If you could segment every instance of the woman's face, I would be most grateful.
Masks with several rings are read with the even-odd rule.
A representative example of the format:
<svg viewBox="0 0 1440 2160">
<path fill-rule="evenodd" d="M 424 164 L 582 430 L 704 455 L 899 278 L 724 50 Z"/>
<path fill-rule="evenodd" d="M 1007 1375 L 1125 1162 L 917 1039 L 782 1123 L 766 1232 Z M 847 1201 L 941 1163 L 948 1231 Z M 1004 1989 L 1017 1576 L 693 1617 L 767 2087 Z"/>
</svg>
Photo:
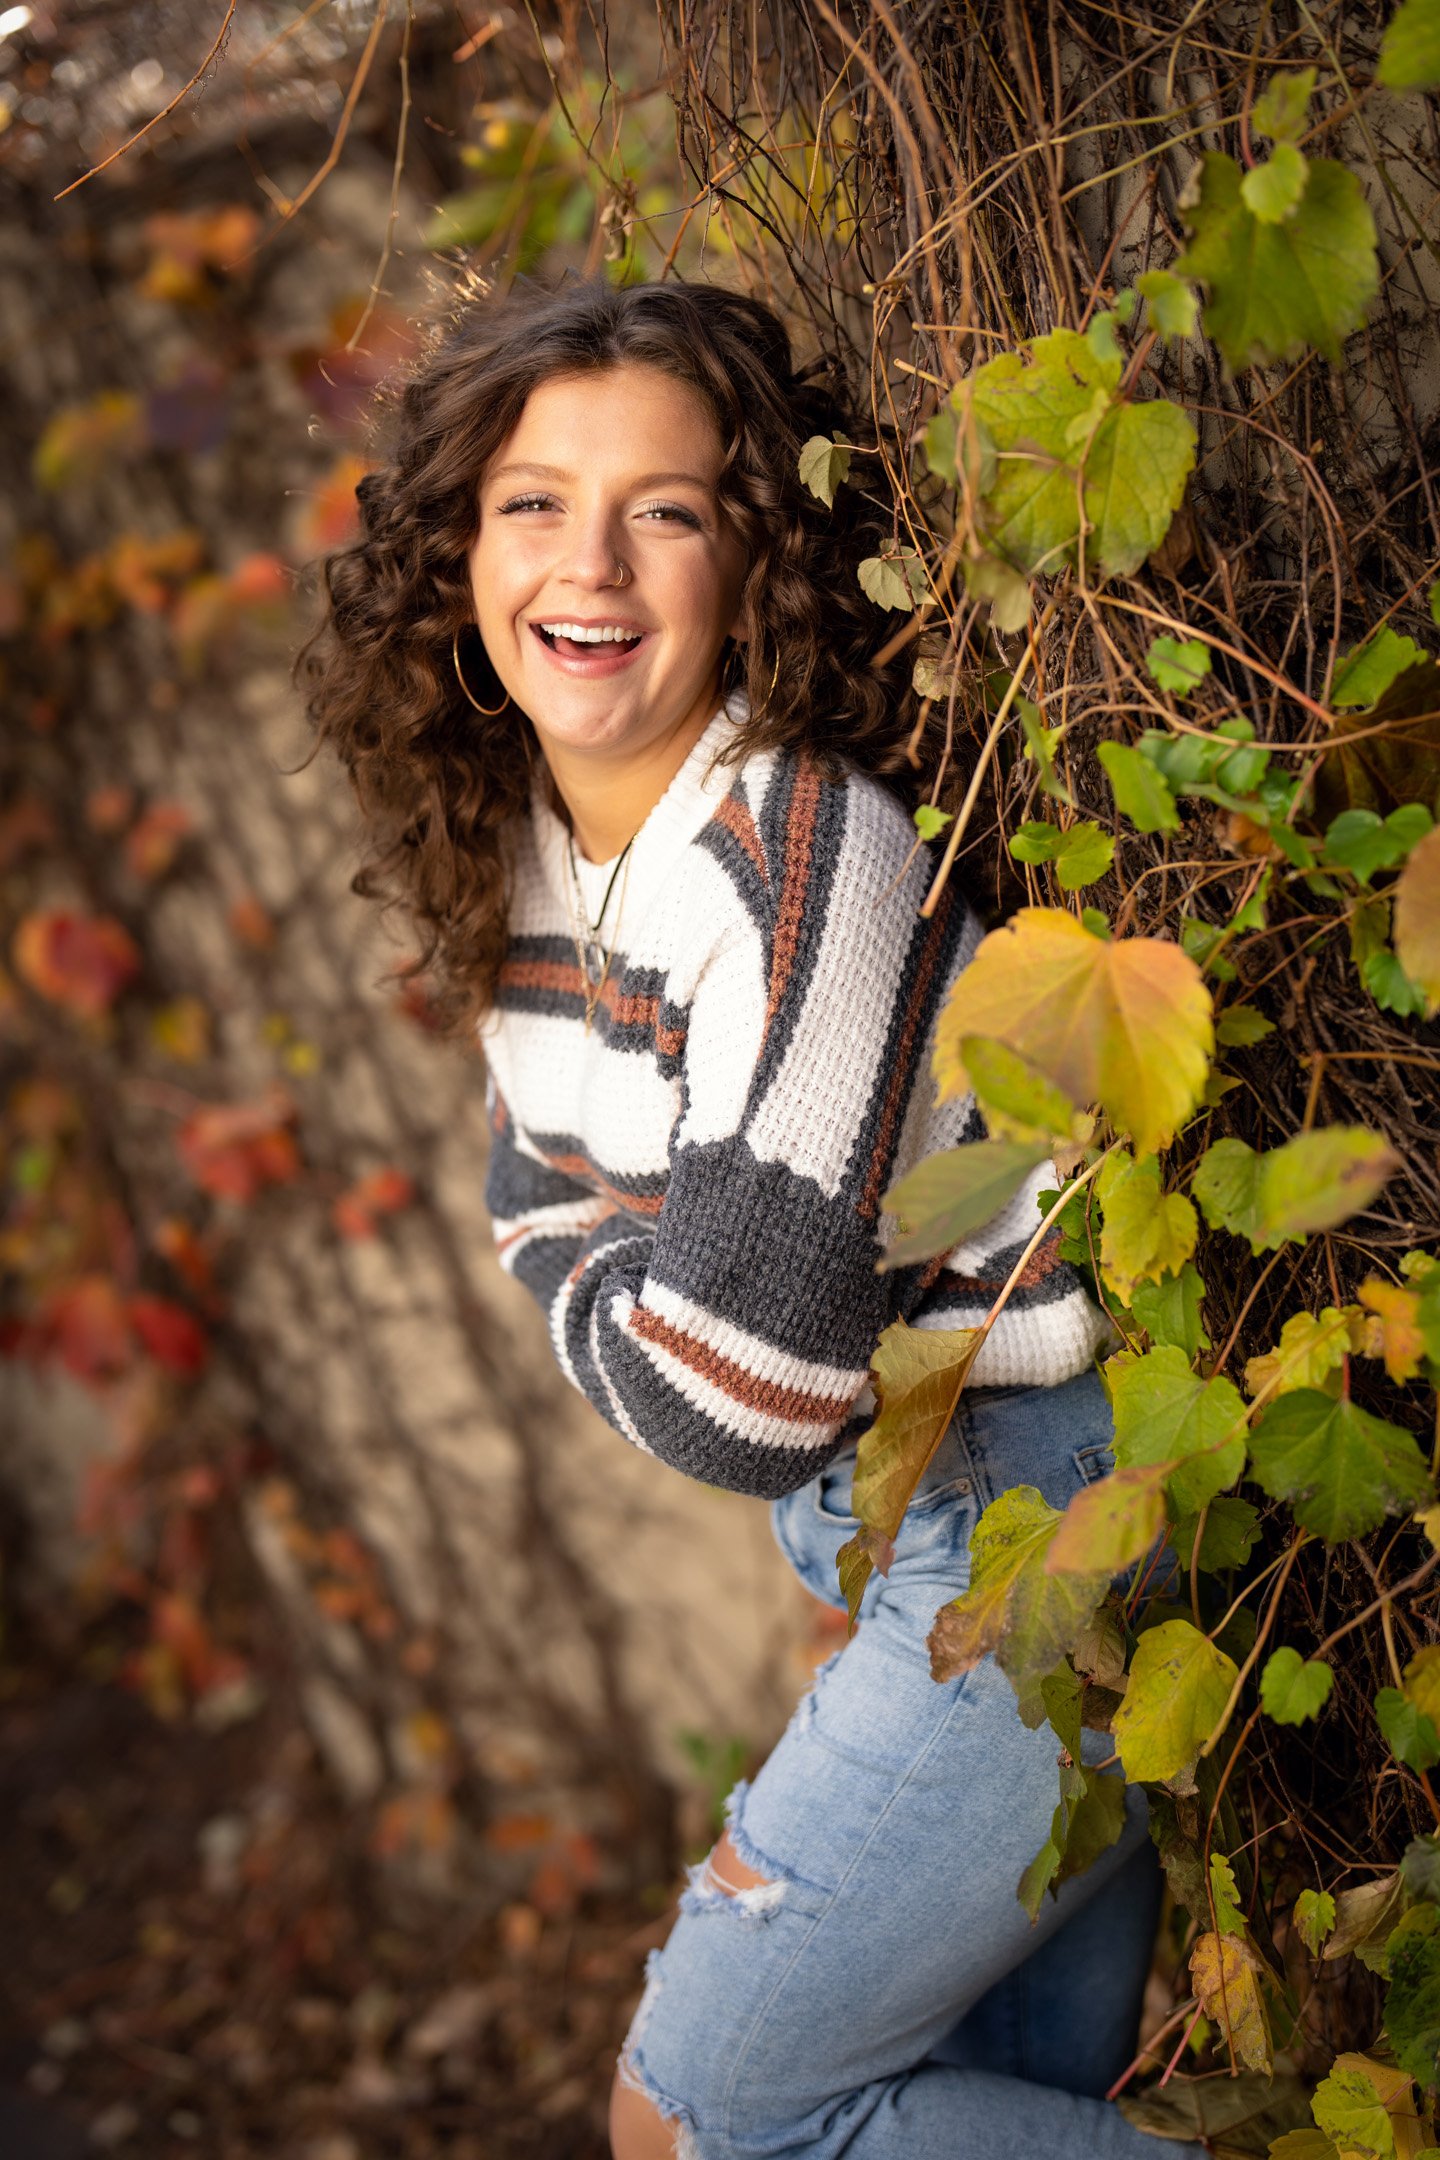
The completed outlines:
<svg viewBox="0 0 1440 2160">
<path fill-rule="evenodd" d="M 517 425 L 495 454 L 479 491 L 480 528 L 468 556 L 478 628 L 500 681 L 536 729 L 542 748 L 569 763 L 592 752 L 608 759 L 667 741 L 691 727 L 697 737 L 719 704 L 719 656 L 726 634 L 739 634 L 738 604 L 746 566 L 742 542 L 721 512 L 713 489 L 724 458 L 715 422 L 701 395 L 654 366 L 624 362 L 602 371 L 550 378 L 530 393 Z M 633 642 L 574 642 L 557 628 L 620 627 Z"/>
</svg>

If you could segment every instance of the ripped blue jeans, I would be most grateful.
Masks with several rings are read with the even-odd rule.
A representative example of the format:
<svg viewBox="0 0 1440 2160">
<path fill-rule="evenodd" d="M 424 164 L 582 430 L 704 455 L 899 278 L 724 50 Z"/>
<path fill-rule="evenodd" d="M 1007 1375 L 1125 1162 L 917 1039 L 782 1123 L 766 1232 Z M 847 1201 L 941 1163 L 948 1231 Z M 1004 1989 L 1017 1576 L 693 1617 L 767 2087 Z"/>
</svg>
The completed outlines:
<svg viewBox="0 0 1440 2160">
<path fill-rule="evenodd" d="M 1045 1901 L 1033 1927 L 1015 1893 L 1020 1874 L 1046 1841 L 1058 1795 L 1056 1738 L 1047 1725 L 1031 1732 L 1018 1717 L 1014 1689 L 989 1656 L 959 1680 L 935 1683 L 925 1641 L 937 1608 L 968 1585 L 970 1538 L 981 1510 L 1003 1489 L 1030 1483 L 1057 1507 L 1112 1466 L 1110 1413 L 1099 1379 L 1089 1372 L 1054 1388 L 973 1390 L 963 1398 L 904 1520 L 889 1577 L 871 1577 L 853 1640 L 824 1664 L 757 1778 L 733 1791 L 726 1810 L 736 1856 L 765 1881 L 728 1895 L 703 1863 L 692 1870 L 670 1938 L 652 1957 L 619 2070 L 674 2126 L 676 2160 L 986 2160 L 1018 2152 L 1101 2160 L 1157 2160 L 1162 2149 L 1102 2096 L 1132 2059 L 1162 1887 L 1140 1790 L 1131 1789 L 1120 1841 Z M 856 1527 L 849 1505 L 853 1451 L 772 1507 L 775 1537 L 808 1588 L 839 1606 L 835 1554 Z M 1114 1752 L 1109 1735 L 1083 1732 L 1084 1760 L 1097 1763 Z M 1165 2142 L 1171 2160 L 1202 2154 L 1199 2144 Z"/>
</svg>

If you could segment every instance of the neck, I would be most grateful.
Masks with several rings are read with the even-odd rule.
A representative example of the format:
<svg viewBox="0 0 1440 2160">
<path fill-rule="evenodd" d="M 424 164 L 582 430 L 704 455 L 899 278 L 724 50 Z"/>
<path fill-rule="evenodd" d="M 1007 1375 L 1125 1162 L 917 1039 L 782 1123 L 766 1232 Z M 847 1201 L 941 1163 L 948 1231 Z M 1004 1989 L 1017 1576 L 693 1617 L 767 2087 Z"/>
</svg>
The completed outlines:
<svg viewBox="0 0 1440 2160">
<path fill-rule="evenodd" d="M 620 852 L 638 831 L 705 730 L 720 702 L 718 687 L 699 702 L 671 730 L 638 750 L 578 752 L 570 745 L 541 743 L 557 794 L 568 813 L 577 848 L 591 862 L 605 862 Z"/>
</svg>

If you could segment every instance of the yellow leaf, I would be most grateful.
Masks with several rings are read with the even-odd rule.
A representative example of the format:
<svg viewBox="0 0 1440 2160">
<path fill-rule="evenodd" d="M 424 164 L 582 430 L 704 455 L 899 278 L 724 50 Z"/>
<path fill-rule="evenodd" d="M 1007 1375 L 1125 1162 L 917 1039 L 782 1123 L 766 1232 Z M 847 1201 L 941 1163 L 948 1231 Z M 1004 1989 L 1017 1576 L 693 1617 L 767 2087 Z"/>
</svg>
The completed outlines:
<svg viewBox="0 0 1440 2160">
<path fill-rule="evenodd" d="M 1283 1326 L 1278 1344 L 1269 1352 L 1248 1360 L 1245 1370 L 1245 1385 L 1252 1398 L 1273 1382 L 1272 1394 L 1280 1394 L 1297 1389 L 1316 1389 L 1337 1393 L 1329 1384 L 1332 1375 L 1338 1372 L 1346 1355 L 1361 1350 L 1365 1337 L 1364 1317 L 1357 1306 L 1326 1307 L 1318 1317 L 1304 1312 L 1293 1314 Z"/>
<path fill-rule="evenodd" d="M 1260 1958 L 1248 1942 L 1238 1937 L 1206 1933 L 1199 1938 L 1190 1957 L 1190 1971 L 1201 2008 L 1227 2035 L 1239 2060 L 1252 2068 L 1269 2074 L 1272 2068 L 1268 2019 L 1258 1979 L 1263 1968 Z"/>
<path fill-rule="evenodd" d="M 1394 890 L 1393 930 L 1395 952 L 1404 971 L 1425 995 L 1430 1013 L 1440 1004 L 1440 826 L 1430 831 L 1411 852 Z"/>
<path fill-rule="evenodd" d="M 1397 1383 L 1404 1383 L 1418 1374 L 1425 1351 L 1425 1342 L 1419 1319 L 1419 1296 L 1415 1290 L 1371 1276 L 1360 1287 L 1358 1294 L 1361 1304 L 1378 1317 L 1381 1350 L 1388 1378 Z"/>
<path fill-rule="evenodd" d="M 1200 1102 L 1214 1046 L 1211 999 L 1195 963 L 1176 944 L 1152 939 L 1103 940 L 1062 910 L 1023 909 L 1011 924 L 986 937 L 950 994 L 939 1024 L 933 1067 L 941 1099 L 966 1093 L 969 1085 L 961 1045 L 971 1033 L 996 1038 L 1030 1060 L 1077 1104 L 1101 1103 L 1118 1130 L 1128 1132 L 1142 1156 L 1166 1145 Z"/>
<path fill-rule="evenodd" d="M 1440 1722 L 1440 1644 L 1433 1644 L 1420 1648 L 1403 1669 L 1403 1693 L 1422 1714 Z"/>
<path fill-rule="evenodd" d="M 1154 1155 L 1136 1159 L 1123 1151 L 1108 1158 L 1099 1174 L 1096 1187 L 1103 1211 L 1100 1257 L 1105 1281 L 1127 1305 L 1138 1283 L 1160 1280 L 1165 1274 L 1178 1274 L 1195 1249 L 1199 1223 L 1193 1205 L 1180 1193 L 1163 1194 L 1160 1166 Z"/>
<path fill-rule="evenodd" d="M 937 1330 L 913 1328 L 899 1320 L 883 1330 L 871 1366 L 878 1402 L 875 1423 L 859 1438 L 851 1507 L 861 1521 L 892 1538 L 897 1534 L 914 1488 L 946 1429 L 979 1344 L 978 1330 Z"/>
<path fill-rule="evenodd" d="M 201 1001 L 193 996 L 182 996 L 159 1008 L 151 1019 L 152 1039 L 161 1051 L 178 1062 L 192 1064 L 202 1061 L 210 1052 L 210 1014 Z"/>
<path fill-rule="evenodd" d="M 1429 2142 L 1418 2115 L 1414 2083 L 1409 2073 L 1392 2063 L 1386 2064 L 1356 2051 L 1338 2055 L 1331 2067 L 1331 2074 L 1352 2072 L 1367 2078 L 1390 2119 L 1395 2138 L 1396 2160 L 1414 2160 Z"/>
</svg>

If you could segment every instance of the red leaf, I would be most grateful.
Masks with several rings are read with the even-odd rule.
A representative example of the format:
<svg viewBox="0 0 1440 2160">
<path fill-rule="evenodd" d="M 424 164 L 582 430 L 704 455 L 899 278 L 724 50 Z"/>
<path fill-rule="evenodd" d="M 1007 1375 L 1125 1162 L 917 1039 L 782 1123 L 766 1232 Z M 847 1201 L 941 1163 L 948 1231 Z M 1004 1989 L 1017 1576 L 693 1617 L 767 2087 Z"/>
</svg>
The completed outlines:
<svg viewBox="0 0 1440 2160">
<path fill-rule="evenodd" d="M 158 1296 L 141 1293 L 131 1297 L 128 1304 L 129 1321 L 150 1357 L 167 1369 L 184 1377 L 193 1377 L 203 1369 L 209 1357 L 209 1341 L 194 1317 L 181 1306 Z"/>
<path fill-rule="evenodd" d="M 86 1018 L 102 1015 L 140 971 L 140 954 L 121 923 L 108 916 L 84 916 L 62 908 L 32 913 L 22 918 L 13 940 L 12 955 L 17 972 L 38 994 Z"/>
<path fill-rule="evenodd" d="M 272 1089 L 265 1097 L 250 1103 L 210 1106 L 197 1113 L 181 1128 L 177 1143 L 184 1166 L 199 1188 L 216 1196 L 247 1202 L 267 1183 L 286 1183 L 299 1174 L 300 1161 L 295 1139 L 287 1127 L 296 1110 L 282 1089 Z"/>
<path fill-rule="evenodd" d="M 412 1204 L 414 1197 L 413 1181 L 402 1171 L 391 1167 L 369 1173 L 336 1199 L 332 1206 L 332 1220 L 339 1233 L 354 1240 L 376 1235 L 378 1216 L 402 1210 Z"/>
<path fill-rule="evenodd" d="M 252 894 L 243 894 L 231 904 L 228 914 L 228 921 L 231 932 L 241 942 L 258 951 L 267 951 L 274 945 L 276 934 L 274 922 L 259 900 Z"/>
<path fill-rule="evenodd" d="M 105 1382 L 125 1372 L 133 1361 L 133 1343 L 124 1303 L 114 1282 L 107 1276 L 91 1274 L 53 1291 L 41 1301 L 36 1317 L 36 1333 L 42 1353 L 54 1354 L 76 1378 L 88 1384 Z"/>
<path fill-rule="evenodd" d="M 170 869 L 178 852 L 181 840 L 193 830 L 193 821 L 188 810 L 178 802 L 160 801 L 149 806 L 127 836 L 124 853 L 127 866 L 133 875 L 147 882 L 155 881 Z"/>
</svg>

